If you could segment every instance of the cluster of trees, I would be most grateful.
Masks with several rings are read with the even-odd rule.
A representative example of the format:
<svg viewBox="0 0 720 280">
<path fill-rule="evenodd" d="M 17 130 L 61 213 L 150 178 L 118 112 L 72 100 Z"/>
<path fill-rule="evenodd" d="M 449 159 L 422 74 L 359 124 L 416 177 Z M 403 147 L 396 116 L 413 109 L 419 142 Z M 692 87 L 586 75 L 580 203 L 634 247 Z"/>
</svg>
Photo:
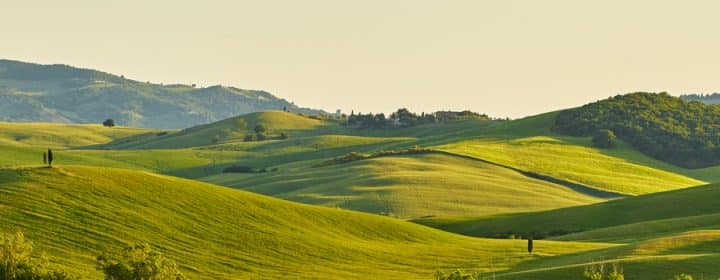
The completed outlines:
<svg viewBox="0 0 720 280">
<path fill-rule="evenodd" d="M 418 125 L 443 121 L 467 120 L 474 119 L 491 119 L 486 115 L 468 111 L 455 112 L 451 111 L 440 111 L 428 114 L 424 113 L 417 114 L 412 112 L 405 108 L 401 108 L 386 117 L 385 113 L 374 114 L 370 113 L 366 114 L 352 112 L 347 118 L 347 125 L 360 128 L 374 128 L 397 127 L 410 127 Z"/>
<path fill-rule="evenodd" d="M 617 96 L 559 113 L 552 128 L 557 132 L 575 136 L 606 135 L 609 141 L 601 141 L 595 144 L 612 143 L 613 135 L 629 143 L 642 152 L 658 159 L 687 168 L 698 168 L 720 164 L 720 106 L 710 105 L 695 101 L 687 101 L 671 96 L 666 93 L 651 93 L 640 92 Z"/>
<path fill-rule="evenodd" d="M 180 271 L 176 263 L 166 258 L 160 253 L 154 250 L 147 243 L 139 243 L 129 246 L 122 251 L 102 255 L 97 258 L 97 269 L 103 272 L 106 280 L 183 280 L 187 279 Z M 19 231 L 15 234 L 8 234 L 0 233 L 0 280 L 70 280 L 81 279 L 77 275 L 67 272 L 65 268 L 57 265 L 50 266 L 48 260 L 43 256 L 37 257 L 33 255 L 33 246 L 25 237 L 23 233 Z"/>
</svg>

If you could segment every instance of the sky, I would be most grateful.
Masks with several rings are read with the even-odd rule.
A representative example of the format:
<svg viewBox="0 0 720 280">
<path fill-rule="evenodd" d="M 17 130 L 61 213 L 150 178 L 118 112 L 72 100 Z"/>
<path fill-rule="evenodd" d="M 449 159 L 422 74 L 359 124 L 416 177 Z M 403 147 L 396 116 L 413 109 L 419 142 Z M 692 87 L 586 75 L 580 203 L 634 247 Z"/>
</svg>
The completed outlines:
<svg viewBox="0 0 720 280">
<path fill-rule="evenodd" d="M 720 1 L 586 1 L 382 0 L 286 0 L 229 1 L 137 0 L 110 1 L 90 0 L 0 0 L 0 58 L 48 64 L 58 63 L 101 70 L 141 81 L 210 85 L 223 85 L 266 90 L 302 106 L 348 112 L 390 112 L 403 106 L 415 111 L 459 110 L 467 109 L 501 117 L 519 117 L 576 106 L 617 94 L 638 91 L 665 91 L 675 94 L 720 91 L 720 32 L 717 13 L 720 9 Z"/>
</svg>

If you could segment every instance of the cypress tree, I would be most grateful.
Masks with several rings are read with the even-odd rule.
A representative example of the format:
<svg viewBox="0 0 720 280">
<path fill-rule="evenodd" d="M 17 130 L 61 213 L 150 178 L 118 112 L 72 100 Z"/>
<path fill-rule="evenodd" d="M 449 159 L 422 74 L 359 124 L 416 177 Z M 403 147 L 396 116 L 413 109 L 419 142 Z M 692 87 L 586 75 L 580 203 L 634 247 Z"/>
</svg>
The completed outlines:
<svg viewBox="0 0 720 280">
<path fill-rule="evenodd" d="M 533 239 L 532 235 L 530 235 L 527 240 L 528 240 L 527 249 L 529 254 L 532 254 L 533 246 Z"/>
<path fill-rule="evenodd" d="M 49 167 L 52 167 L 53 155 L 52 151 L 49 148 L 47 154 L 47 159 Z"/>
</svg>

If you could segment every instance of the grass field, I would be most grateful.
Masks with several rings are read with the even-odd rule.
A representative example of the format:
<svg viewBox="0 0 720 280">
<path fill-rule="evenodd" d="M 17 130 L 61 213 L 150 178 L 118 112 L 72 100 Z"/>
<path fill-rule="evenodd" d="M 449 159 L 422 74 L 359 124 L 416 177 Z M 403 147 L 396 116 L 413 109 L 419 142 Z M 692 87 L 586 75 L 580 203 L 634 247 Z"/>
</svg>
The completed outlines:
<svg viewBox="0 0 720 280">
<path fill-rule="evenodd" d="M 136 241 L 146 241 L 178 263 L 186 274 L 197 279 L 275 279 L 281 278 L 321 279 L 430 279 L 436 269 L 462 268 L 485 271 L 506 269 L 525 261 L 586 250 L 608 248 L 609 244 L 543 241 L 537 242 L 537 255 L 528 257 L 523 240 L 502 240 L 478 239 L 451 234 L 395 219 L 360 213 L 299 204 L 193 181 L 138 171 L 78 166 L 63 166 L 50 169 L 38 167 L 10 168 L 0 169 L 0 193 L 4 199 L 0 201 L 0 231 L 23 229 L 39 251 L 45 251 L 52 262 L 67 265 L 73 271 L 89 277 L 99 277 L 93 266 L 95 256 L 108 249 L 115 249 Z"/>
<path fill-rule="evenodd" d="M 580 277 L 585 266 L 593 262 L 623 262 L 628 279 L 667 279 L 683 271 L 717 278 L 720 274 L 713 266 L 720 258 L 716 252 L 720 245 L 720 207 L 714 202 L 720 191 L 718 185 L 696 186 L 720 180 L 720 167 L 691 170 L 676 167 L 645 156 L 622 142 L 614 149 L 595 149 L 589 139 L 556 135 L 549 130 L 554 113 L 513 121 L 465 121 L 398 129 L 362 130 L 284 112 L 266 112 L 247 115 L 180 131 L 110 128 L 92 125 L 0 124 L 0 231 L 23 228 L 41 251 L 46 251 L 54 263 L 61 263 L 90 278 L 99 276 L 93 268 L 94 257 L 107 248 L 118 248 L 133 241 L 147 241 L 178 262 L 191 277 L 205 279 L 276 279 L 280 277 L 339 279 L 430 279 L 436 270 L 464 269 L 495 273 L 498 279 L 567 279 Z M 348 153 L 406 149 L 415 145 L 448 152 L 384 157 L 314 168 L 316 164 Z M 536 255 L 527 256 L 524 241 L 478 238 L 456 235 L 501 236 L 529 232 L 548 234 L 570 233 L 536 241 Z M 241 139 L 260 122 L 268 128 L 268 134 L 289 133 L 290 139 L 245 142 Z M 555 179 L 602 190 L 638 196 L 608 201 L 583 188 L 560 185 Z M 224 168 L 234 165 L 278 170 L 249 174 L 221 173 Z M 40 168 L 42 153 L 49 147 L 55 149 L 57 169 Z M 554 180 L 533 179 L 528 173 L 540 174 Z M 401 220 L 410 219 L 454 234 Z M 159 174 L 195 179 L 204 183 Z M 279 200 L 247 191 L 285 199 Z M 209 183 L 241 189 L 223 188 Z"/>
<path fill-rule="evenodd" d="M 469 216 L 549 209 L 587 204 L 603 201 L 599 198 L 581 193 L 567 187 L 527 177 L 517 172 L 480 161 L 440 154 L 383 157 L 340 165 L 313 168 L 311 163 L 303 162 L 280 166 L 280 171 L 261 174 L 238 174 L 228 173 L 202 178 L 207 181 L 300 202 L 386 215 L 404 219 L 426 216 Z"/>
<path fill-rule="evenodd" d="M 0 122 L 0 146 L 30 146 L 50 148 L 58 148 L 83 146 L 106 143 L 113 140 L 151 132 L 151 129 L 132 128 L 122 127 L 107 128 L 100 125 L 80 125 L 45 123 L 14 123 Z"/>
<path fill-rule="evenodd" d="M 627 145 L 622 143 L 616 148 L 605 150 L 593 148 L 589 138 L 568 137 L 556 135 L 549 131 L 554 113 L 539 116 L 497 125 L 489 128 L 483 136 L 469 140 L 464 140 L 439 146 L 438 149 L 454 153 L 472 156 L 511 167 L 581 184 L 602 190 L 632 195 L 644 194 L 688 187 L 702 184 L 705 182 L 685 175 L 664 170 L 668 165 L 644 156 Z M 641 158 L 641 164 L 634 159 Z M 679 167 L 672 170 L 678 171 Z"/>
<path fill-rule="evenodd" d="M 705 170 L 683 170 L 646 157 L 624 144 L 612 150 L 599 150 L 591 147 L 589 139 L 558 136 L 549 131 L 554 113 L 513 121 L 464 121 L 397 129 L 350 129 L 331 121 L 322 121 L 291 113 L 270 111 L 251 114 L 179 131 L 118 130 L 89 126 L 71 126 L 75 130 L 66 130 L 81 136 L 90 127 L 100 136 L 111 132 L 113 137 L 99 138 L 89 146 L 77 147 L 81 142 L 74 143 L 73 149 L 56 150 L 57 163 L 136 169 L 206 181 L 306 203 L 357 210 L 403 218 L 416 218 L 424 216 L 472 216 L 541 210 L 592 203 L 602 201 L 584 193 L 527 177 L 517 172 L 489 164 L 451 157 L 434 157 L 430 160 L 405 158 L 376 160 L 345 167 L 308 168 L 316 163 L 351 152 L 371 152 L 387 149 L 401 149 L 419 145 L 471 157 L 605 191 L 636 195 L 699 185 L 716 175 L 713 168 Z M 0 146 L 0 150 L 13 156 L 0 157 L 0 166 L 18 166 L 39 164 L 44 146 L 29 144 Z M 290 134 L 290 139 L 245 142 L 241 139 L 257 124 L 264 124 L 272 135 L 283 131 Z M 268 174 L 225 174 L 221 171 L 232 164 L 257 168 L 280 168 L 279 172 Z M 17 124 L 15 129 L 42 139 L 53 139 L 54 130 L 39 130 L 31 124 Z M 487 203 L 475 203 L 479 200 L 492 201 Z"/>
<path fill-rule="evenodd" d="M 688 218 L 705 215 L 720 213 L 720 206 L 716 199 L 720 194 L 720 186 L 716 185 L 705 186 L 633 197 L 596 204 L 529 213 L 472 218 L 446 219 L 433 219 L 419 220 L 420 223 L 454 232 L 477 236 L 482 236 L 508 232 L 534 232 L 547 234 L 554 232 L 583 232 L 618 226 L 624 226 L 639 223 L 662 220 L 669 225 L 678 221 L 674 218 Z M 709 221 L 696 221 L 696 224 L 707 224 Z M 618 235 L 623 236 L 618 230 L 613 232 Z M 595 237 L 589 236 L 591 240 L 599 237 Z M 628 230 L 633 228 L 624 228 Z"/>
<path fill-rule="evenodd" d="M 702 230 L 685 232 L 644 241 L 626 244 L 615 247 L 593 251 L 534 260 L 520 264 L 510 270 L 498 273 L 496 279 L 580 279 L 585 268 L 591 265 L 604 264 L 606 271 L 610 269 L 613 263 L 618 263 L 624 271 L 625 279 L 672 279 L 676 275 L 682 273 L 694 275 L 695 279 L 717 279 L 720 275 L 720 266 L 716 266 L 720 259 L 720 254 L 717 253 L 720 248 L 720 230 Z"/>
</svg>

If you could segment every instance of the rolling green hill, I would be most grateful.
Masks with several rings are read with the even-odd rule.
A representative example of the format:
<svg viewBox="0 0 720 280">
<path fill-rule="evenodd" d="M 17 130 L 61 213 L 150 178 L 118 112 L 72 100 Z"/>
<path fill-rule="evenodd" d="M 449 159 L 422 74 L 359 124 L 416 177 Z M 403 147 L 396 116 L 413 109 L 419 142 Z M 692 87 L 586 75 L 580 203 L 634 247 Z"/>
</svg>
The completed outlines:
<svg viewBox="0 0 720 280">
<path fill-rule="evenodd" d="M 537 279 L 541 280 L 564 279 L 581 279 L 584 269 L 592 265 L 598 266 L 603 264 L 606 272 L 611 269 L 612 263 L 620 264 L 624 273 L 625 279 L 674 279 L 674 276 L 683 273 L 692 275 L 697 279 L 717 279 L 720 275 L 720 267 L 716 265 L 720 260 L 720 254 L 717 253 L 720 248 L 720 230 L 705 230 L 689 231 L 637 242 L 600 250 L 540 259 L 523 263 L 514 267 L 510 270 L 498 273 L 494 279 Z"/>
<path fill-rule="evenodd" d="M 249 133 L 254 133 L 253 129 L 258 125 L 263 125 L 267 130 L 266 135 L 275 136 L 284 133 L 294 136 L 312 131 L 316 134 L 323 133 L 322 129 L 333 125 L 333 124 L 294 113 L 278 111 L 264 111 L 231 118 L 209 124 L 196 126 L 176 132 L 162 133 L 151 133 L 131 138 L 123 139 L 100 146 L 106 149 L 172 149 L 205 146 L 230 142 L 242 142 L 244 137 Z"/>
<path fill-rule="evenodd" d="M 100 125 L 76 125 L 45 123 L 14 123 L 0 122 L 0 145 L 4 146 L 8 145 L 19 146 L 31 146 L 57 148 L 75 147 L 106 143 L 116 139 L 152 132 L 154 130 L 135 128 L 121 127 L 107 128 Z"/>
<path fill-rule="evenodd" d="M 0 231 L 24 230 L 39 251 L 45 251 L 52 262 L 67 265 L 74 272 L 94 278 L 99 274 L 94 269 L 94 258 L 104 250 L 117 248 L 136 241 L 146 241 L 178 263 L 186 274 L 196 279 L 277 279 L 281 277 L 299 279 L 366 279 L 370 278 L 399 279 L 429 279 L 436 269 L 462 268 L 487 271 L 505 269 L 524 261 L 585 250 L 605 248 L 610 245 L 589 243 L 540 241 L 536 245 L 537 255 L 530 257 L 525 251 L 525 241 L 477 239 L 447 233 L 394 219 L 348 211 L 298 204 L 231 189 L 183 179 L 129 170 L 74 166 L 50 168 L 33 167 L 0 169 Z"/>
<path fill-rule="evenodd" d="M 716 200 L 720 192 L 720 188 L 717 184 L 626 198 L 597 204 L 521 214 L 502 215 L 476 218 L 450 219 L 434 219 L 418 220 L 419 223 L 428 225 L 453 232 L 476 236 L 490 236 L 509 232 L 524 233 L 534 232 L 541 235 L 565 234 L 569 233 L 589 231 L 612 227 L 642 223 L 640 226 L 648 226 L 647 222 L 656 221 L 663 223 L 678 222 L 678 218 L 687 218 L 720 213 L 720 205 Z M 708 225 L 710 220 L 695 222 Z M 599 237 L 595 233 L 595 237 L 587 236 L 593 239 Z"/>
<path fill-rule="evenodd" d="M 473 139 L 454 142 L 442 145 L 437 148 L 449 152 L 471 156 L 515 168 L 581 184 L 601 190 L 633 195 L 643 194 L 702 185 L 708 177 L 696 176 L 696 171 L 670 166 L 663 162 L 649 158 L 628 145 L 621 143 L 615 149 L 599 149 L 593 147 L 589 138 L 561 136 L 550 131 L 556 112 L 514 121 L 501 123 L 485 129 L 481 135 Z"/>
<path fill-rule="evenodd" d="M 268 110 L 280 110 L 285 107 L 293 111 L 316 114 L 322 111 L 298 107 L 290 102 L 263 91 L 238 89 L 233 87 L 215 86 L 200 89 L 190 85 L 169 85 L 155 84 L 127 79 L 125 77 L 88 69 L 80 69 L 65 65 L 43 65 L 7 60 L 0 60 L 0 121 L 29 122 L 99 123 L 108 118 L 115 119 L 119 125 L 160 128 L 184 128 L 220 120 L 247 113 Z"/>
<path fill-rule="evenodd" d="M 300 202 L 386 215 L 405 219 L 431 215 L 436 216 L 470 216 L 549 209 L 594 203 L 604 200 L 567 187 L 527 177 L 517 172 L 490 164 L 465 158 L 441 154 L 427 154 L 423 155 L 382 157 L 345 164 L 313 168 L 310 163 L 302 162 L 280 166 L 281 171 L 261 174 L 239 174 L 227 173 L 202 179 L 218 184 L 242 188 L 250 191 Z"/>
</svg>

